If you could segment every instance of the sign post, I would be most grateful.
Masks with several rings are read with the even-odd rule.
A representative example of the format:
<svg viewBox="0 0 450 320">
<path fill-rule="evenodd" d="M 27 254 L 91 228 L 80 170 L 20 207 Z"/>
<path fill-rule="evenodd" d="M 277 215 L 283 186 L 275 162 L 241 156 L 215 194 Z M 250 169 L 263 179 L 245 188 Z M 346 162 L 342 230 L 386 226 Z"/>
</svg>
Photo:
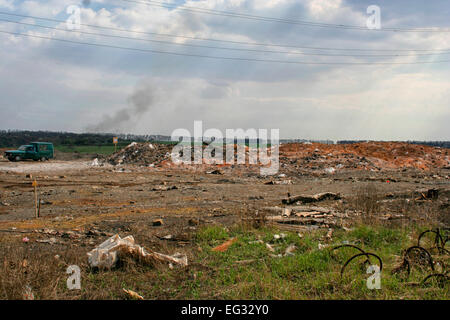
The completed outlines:
<svg viewBox="0 0 450 320">
<path fill-rule="evenodd" d="M 115 147 L 114 152 L 116 152 L 117 151 L 118 137 L 113 137 L 113 142 Z"/>
<path fill-rule="evenodd" d="M 32 183 L 33 188 L 34 186 L 35 200 L 35 217 L 37 218 L 39 217 L 38 210 L 38 203 L 37 188 L 38 184 L 36 180 L 35 179 Z"/>
</svg>

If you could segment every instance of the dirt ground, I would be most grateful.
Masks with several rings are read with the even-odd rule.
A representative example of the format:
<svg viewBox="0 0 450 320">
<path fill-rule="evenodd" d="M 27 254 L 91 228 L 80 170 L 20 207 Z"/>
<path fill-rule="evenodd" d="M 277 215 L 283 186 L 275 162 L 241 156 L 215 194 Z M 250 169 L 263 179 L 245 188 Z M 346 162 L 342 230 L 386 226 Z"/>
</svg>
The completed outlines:
<svg viewBox="0 0 450 320">
<path fill-rule="evenodd" d="M 296 171 L 298 164 L 292 163 L 294 149 L 290 146 L 289 153 L 279 153 L 282 160 L 280 173 L 274 176 L 261 176 L 258 169 L 251 166 L 222 167 L 212 165 L 206 166 L 182 167 L 160 165 L 152 166 L 142 166 L 130 164 L 112 165 L 105 161 L 94 163 L 92 159 L 64 160 L 10 162 L 0 159 L 0 244 L 6 244 L 26 242 L 44 250 L 53 250 L 55 255 L 65 247 L 80 247 L 86 253 L 115 233 L 121 236 L 133 235 L 138 243 L 150 249 L 161 250 L 171 253 L 177 249 L 190 247 L 191 235 L 204 226 L 218 225 L 230 226 L 244 220 L 266 219 L 272 215 L 280 215 L 284 208 L 300 211 L 303 221 L 281 223 L 280 226 L 304 232 L 315 229 L 347 228 L 373 210 L 377 217 L 387 223 L 407 223 L 425 221 L 431 226 L 446 228 L 450 227 L 450 186 L 448 160 L 441 160 L 435 167 L 425 166 L 381 166 L 378 161 L 378 169 L 348 166 L 333 166 L 339 168 L 333 172 L 322 170 L 330 165 L 324 161 L 319 169 L 316 164 Z M 323 193 L 331 193 L 337 196 L 309 203 L 295 203 L 283 204 L 282 200 L 298 195 L 311 196 Z M 296 158 L 305 161 L 318 161 L 316 145 L 310 152 Z M 35 179 L 38 184 L 39 218 L 35 218 L 35 195 L 32 183 Z M 313 216 L 326 210 L 326 218 L 320 219 Z M 447 157 L 447 151 L 435 150 Z M 162 225 L 155 222 L 157 218 L 162 220 Z"/>
<path fill-rule="evenodd" d="M 329 173 L 312 169 L 308 171 L 294 171 L 295 167 L 282 164 L 279 175 L 269 177 L 260 175 L 253 166 L 239 166 L 214 170 L 214 166 L 197 166 L 180 169 L 176 167 L 159 166 L 151 167 L 128 164 L 115 166 L 105 162 L 98 166 L 91 160 L 81 160 L 36 162 L 30 161 L 17 162 L 0 161 L 0 230 L 15 227 L 28 230 L 51 226 L 55 223 L 62 228 L 89 228 L 94 224 L 103 231 L 113 233 L 120 231 L 120 225 L 124 226 L 138 218 L 150 221 L 161 217 L 165 223 L 162 228 L 153 228 L 157 232 L 168 232 L 174 226 L 193 227 L 188 224 L 188 220 L 197 219 L 202 224 L 231 222 L 242 217 L 243 213 L 262 211 L 268 207 L 282 206 L 281 201 L 289 195 L 312 195 L 324 192 L 338 193 L 342 198 L 337 201 L 326 200 L 324 204 L 346 213 L 345 204 L 361 190 L 369 184 L 374 187 L 381 201 L 394 202 L 399 199 L 413 199 L 429 189 L 440 189 L 440 205 L 448 212 L 449 171 L 447 167 L 421 169 L 411 168 L 374 170 L 345 168 Z M 35 197 L 32 183 L 36 179 L 40 203 L 40 219 L 35 219 Z M 386 210 L 396 212 L 399 208 L 386 206 Z M 313 147 L 310 155 L 316 154 Z M 112 221 L 121 223 L 108 223 Z"/>
</svg>

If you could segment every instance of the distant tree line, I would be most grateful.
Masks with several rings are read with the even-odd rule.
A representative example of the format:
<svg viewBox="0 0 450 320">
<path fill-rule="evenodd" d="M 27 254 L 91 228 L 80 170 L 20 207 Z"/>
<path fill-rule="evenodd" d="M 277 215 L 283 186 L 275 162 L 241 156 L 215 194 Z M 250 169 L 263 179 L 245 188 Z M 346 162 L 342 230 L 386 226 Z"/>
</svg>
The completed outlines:
<svg viewBox="0 0 450 320">
<path fill-rule="evenodd" d="M 41 141 L 50 142 L 56 145 L 86 146 L 97 145 L 111 145 L 114 134 L 103 134 L 81 133 L 82 134 L 63 132 L 37 131 L 2 130 L 0 130 L 0 148 L 11 147 L 16 147 L 35 141 Z M 119 138 L 119 143 L 131 143 L 132 141 Z M 136 136 L 133 136 L 133 141 L 139 141 Z"/>
<path fill-rule="evenodd" d="M 170 141 L 170 136 L 154 135 L 117 134 L 109 133 L 77 133 L 63 132 L 41 131 L 6 130 L 0 130 L 0 148 L 11 147 L 17 147 L 35 141 L 40 141 L 51 142 L 55 145 L 86 146 L 92 146 L 111 145 L 113 136 L 119 136 L 119 145 L 128 144 L 134 141 L 138 142 L 155 141 Z M 450 148 L 450 141 L 405 141 L 412 144 L 425 145 L 444 148 Z M 287 139 L 280 142 L 306 142 L 311 141 L 325 143 L 329 144 L 334 142 L 330 140 L 319 140 Z M 336 144 L 350 144 L 354 143 L 367 142 L 367 140 L 338 140 Z"/>
<path fill-rule="evenodd" d="M 433 147 L 450 148 L 450 141 L 413 141 L 407 140 L 409 141 L 404 141 L 411 144 L 422 145 L 432 146 Z M 357 143 L 368 142 L 368 140 L 340 140 L 336 142 L 338 143 L 336 144 L 352 144 Z"/>
<path fill-rule="evenodd" d="M 408 143 L 415 144 L 431 146 L 436 147 L 446 148 L 450 148 L 450 141 L 407 141 Z"/>
</svg>

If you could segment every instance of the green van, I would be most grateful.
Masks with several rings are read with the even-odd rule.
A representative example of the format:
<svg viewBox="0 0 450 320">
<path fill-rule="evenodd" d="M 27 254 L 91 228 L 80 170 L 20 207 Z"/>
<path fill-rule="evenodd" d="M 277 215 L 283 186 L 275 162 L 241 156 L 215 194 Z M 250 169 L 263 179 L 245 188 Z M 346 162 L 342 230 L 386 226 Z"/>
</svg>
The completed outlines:
<svg viewBox="0 0 450 320">
<path fill-rule="evenodd" d="M 9 150 L 5 152 L 5 157 L 12 161 L 18 161 L 22 160 L 31 159 L 35 161 L 42 160 L 40 161 L 45 161 L 54 157 L 54 148 L 52 143 L 42 142 L 33 142 L 28 145 L 23 145 L 16 150 Z"/>
</svg>

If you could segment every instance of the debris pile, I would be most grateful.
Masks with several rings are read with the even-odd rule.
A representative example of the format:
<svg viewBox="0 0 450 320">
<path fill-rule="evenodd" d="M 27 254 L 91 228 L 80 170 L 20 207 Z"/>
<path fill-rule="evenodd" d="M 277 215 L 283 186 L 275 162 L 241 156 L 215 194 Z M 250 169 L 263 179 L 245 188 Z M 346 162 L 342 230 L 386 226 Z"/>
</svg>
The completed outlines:
<svg viewBox="0 0 450 320">
<path fill-rule="evenodd" d="M 434 168 L 450 168 L 450 157 L 448 149 L 419 145 L 410 144 L 405 142 L 364 142 L 351 144 L 291 143 L 279 145 L 279 157 L 282 170 L 286 172 L 316 172 L 331 175 L 342 170 L 364 170 L 375 171 L 412 168 L 426 170 Z M 134 142 L 110 156 L 107 161 L 114 165 L 128 164 L 166 167 L 172 165 L 171 154 L 174 144 L 166 144 L 138 143 Z M 245 154 L 245 166 L 258 162 L 258 149 L 252 149 L 247 146 L 241 146 Z M 195 158 L 202 158 L 202 153 L 208 152 L 213 149 L 204 144 L 201 148 L 191 148 L 191 161 Z M 211 162 L 204 158 L 202 164 L 214 164 L 215 151 L 211 151 Z M 237 160 L 240 149 L 234 144 L 234 159 Z M 223 159 L 229 146 L 223 145 L 222 154 L 218 157 Z M 97 166 L 95 159 L 91 166 Z M 211 173 L 220 174 L 220 172 L 211 171 Z"/>
<path fill-rule="evenodd" d="M 127 164 L 142 165 L 148 166 L 151 165 L 157 165 L 166 160 L 170 160 L 170 155 L 173 145 L 165 144 L 137 143 L 134 142 L 129 145 L 123 149 L 117 152 L 110 156 L 107 160 L 110 164 L 117 165 Z"/>
<path fill-rule="evenodd" d="M 280 146 L 280 161 L 282 166 L 288 170 L 299 170 L 306 169 L 331 174 L 335 173 L 338 169 L 354 169 L 378 171 L 385 169 L 413 168 L 427 170 L 434 168 L 444 168 L 450 166 L 450 157 L 449 150 L 428 146 L 411 144 L 404 142 L 361 142 L 363 143 L 345 144 L 328 144 L 312 143 L 308 144 L 294 143 L 284 144 Z"/>
<path fill-rule="evenodd" d="M 320 193 L 312 196 L 306 195 L 302 195 L 290 197 L 287 198 L 282 200 L 283 205 L 284 204 L 293 204 L 299 202 L 304 203 L 308 203 L 317 202 L 329 199 L 333 200 L 337 200 L 341 199 L 340 195 L 335 193 L 327 192 L 323 192 L 325 193 Z"/>
<path fill-rule="evenodd" d="M 276 215 L 270 215 L 266 217 L 267 221 L 275 224 L 279 227 L 289 230 L 295 230 L 304 228 L 311 229 L 337 227 L 341 227 L 340 219 L 348 217 L 346 214 L 340 213 L 328 208 L 313 206 L 293 206 L 285 208 L 275 207 L 271 207 L 265 208 L 266 211 L 274 213 Z"/>
</svg>

